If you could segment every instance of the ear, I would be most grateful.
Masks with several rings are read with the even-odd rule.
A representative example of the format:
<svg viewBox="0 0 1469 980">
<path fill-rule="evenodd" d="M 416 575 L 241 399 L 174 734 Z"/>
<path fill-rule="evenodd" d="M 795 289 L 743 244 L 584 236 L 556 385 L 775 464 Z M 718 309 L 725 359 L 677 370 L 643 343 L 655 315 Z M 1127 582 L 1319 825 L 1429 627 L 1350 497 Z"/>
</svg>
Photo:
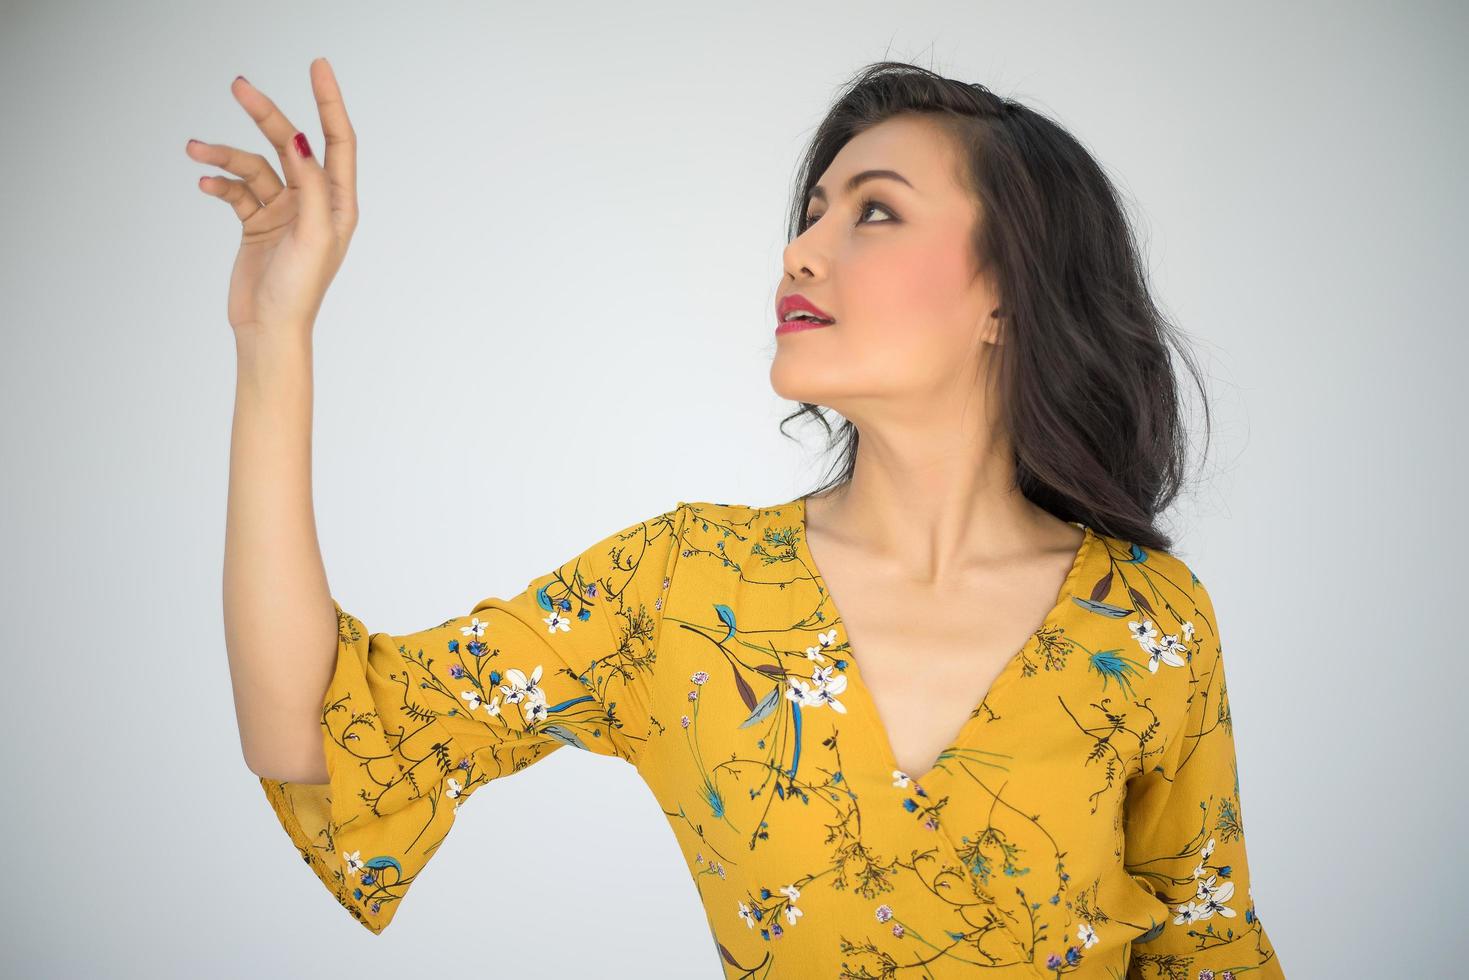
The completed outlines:
<svg viewBox="0 0 1469 980">
<path fill-rule="evenodd" d="M 1003 319 L 1005 315 L 1001 308 L 996 308 L 980 326 L 980 339 L 986 343 L 997 345 L 1003 343 Z"/>
</svg>

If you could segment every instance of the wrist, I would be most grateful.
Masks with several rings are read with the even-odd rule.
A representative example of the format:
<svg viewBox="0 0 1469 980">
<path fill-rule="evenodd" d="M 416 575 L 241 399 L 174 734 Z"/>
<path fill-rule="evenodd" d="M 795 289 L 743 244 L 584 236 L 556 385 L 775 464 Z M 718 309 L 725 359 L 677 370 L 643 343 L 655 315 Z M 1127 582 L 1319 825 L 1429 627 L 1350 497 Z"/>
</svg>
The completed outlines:
<svg viewBox="0 0 1469 980">
<path fill-rule="evenodd" d="M 241 358 L 290 358 L 309 357 L 312 350 L 312 334 L 311 325 L 253 323 L 234 328 L 234 334 L 237 353 Z"/>
</svg>

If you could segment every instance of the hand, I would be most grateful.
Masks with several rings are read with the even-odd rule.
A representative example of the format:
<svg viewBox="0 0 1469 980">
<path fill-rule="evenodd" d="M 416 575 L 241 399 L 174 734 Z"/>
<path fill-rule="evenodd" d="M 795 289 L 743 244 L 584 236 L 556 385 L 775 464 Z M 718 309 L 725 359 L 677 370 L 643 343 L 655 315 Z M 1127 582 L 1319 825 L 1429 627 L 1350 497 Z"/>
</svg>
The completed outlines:
<svg viewBox="0 0 1469 980">
<path fill-rule="evenodd" d="M 185 150 L 192 159 L 218 167 L 242 179 L 208 175 L 198 181 L 201 191 L 229 202 L 242 223 L 242 240 L 231 276 L 227 319 L 237 335 L 273 330 L 298 330 L 309 333 L 326 291 L 344 258 L 358 219 L 356 195 L 356 140 L 333 72 L 325 57 L 311 62 L 310 74 L 325 139 L 324 162 L 299 154 L 298 145 L 310 152 L 306 139 L 271 100 L 240 77 L 231 84 L 231 92 L 274 147 L 286 178 L 284 183 L 264 156 L 225 145 L 191 141 Z"/>
</svg>

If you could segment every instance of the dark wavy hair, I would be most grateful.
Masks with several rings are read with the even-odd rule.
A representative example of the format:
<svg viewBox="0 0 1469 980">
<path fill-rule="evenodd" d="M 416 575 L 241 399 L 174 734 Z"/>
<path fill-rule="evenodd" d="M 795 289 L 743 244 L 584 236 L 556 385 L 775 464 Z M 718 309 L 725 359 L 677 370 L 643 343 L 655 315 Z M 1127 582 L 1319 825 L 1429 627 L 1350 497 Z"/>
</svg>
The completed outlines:
<svg viewBox="0 0 1469 980">
<path fill-rule="evenodd" d="M 787 231 L 788 241 L 797 237 L 812 187 L 850 138 L 887 118 L 917 113 L 938 120 L 957 141 L 962 162 L 961 185 L 971 189 L 981 206 L 972 241 L 979 270 L 991 270 L 1000 299 L 1003 337 L 996 360 L 1000 413 L 1014 447 L 1018 486 L 1028 499 L 1052 514 L 1147 548 L 1168 550 L 1174 542 L 1155 522 L 1181 490 L 1188 443 L 1170 349 L 1174 347 L 1199 388 L 1204 414 L 1206 452 L 1210 427 L 1208 400 L 1201 374 L 1177 327 L 1160 311 L 1150 294 L 1137 242 L 1112 181 L 1081 143 L 1048 117 L 977 83 L 958 82 L 907 62 L 881 61 L 867 65 L 846 83 L 816 132 L 800 163 Z M 851 481 L 860 433 L 848 419 L 834 430 L 821 405 L 803 402 L 779 423 L 783 435 L 788 421 L 810 415 L 825 428 L 829 451 L 837 451 L 830 479 L 809 493 L 817 494 Z"/>
</svg>

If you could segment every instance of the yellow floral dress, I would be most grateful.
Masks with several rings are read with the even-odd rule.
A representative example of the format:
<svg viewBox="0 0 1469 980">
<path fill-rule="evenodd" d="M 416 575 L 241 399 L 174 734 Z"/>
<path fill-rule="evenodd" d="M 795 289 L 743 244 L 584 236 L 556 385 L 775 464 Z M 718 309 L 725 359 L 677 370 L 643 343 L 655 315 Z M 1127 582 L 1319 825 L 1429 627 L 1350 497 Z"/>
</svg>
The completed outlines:
<svg viewBox="0 0 1469 980">
<path fill-rule="evenodd" d="M 330 783 L 315 785 L 260 779 L 274 812 L 312 870 L 349 912 L 373 934 L 383 931 L 472 793 L 568 745 L 633 764 L 662 806 L 705 906 L 716 960 L 728 978 L 1075 977 L 1222 980 L 1284 976 L 1251 898 L 1230 712 L 1216 618 L 1206 589 L 1178 557 L 1099 534 L 1088 528 L 1055 605 L 927 773 L 902 773 L 805 537 L 805 499 L 770 507 L 689 501 L 610 535 L 507 598 L 485 598 L 465 614 L 409 636 L 373 633 L 339 606 L 339 654 L 321 716 Z"/>
</svg>

